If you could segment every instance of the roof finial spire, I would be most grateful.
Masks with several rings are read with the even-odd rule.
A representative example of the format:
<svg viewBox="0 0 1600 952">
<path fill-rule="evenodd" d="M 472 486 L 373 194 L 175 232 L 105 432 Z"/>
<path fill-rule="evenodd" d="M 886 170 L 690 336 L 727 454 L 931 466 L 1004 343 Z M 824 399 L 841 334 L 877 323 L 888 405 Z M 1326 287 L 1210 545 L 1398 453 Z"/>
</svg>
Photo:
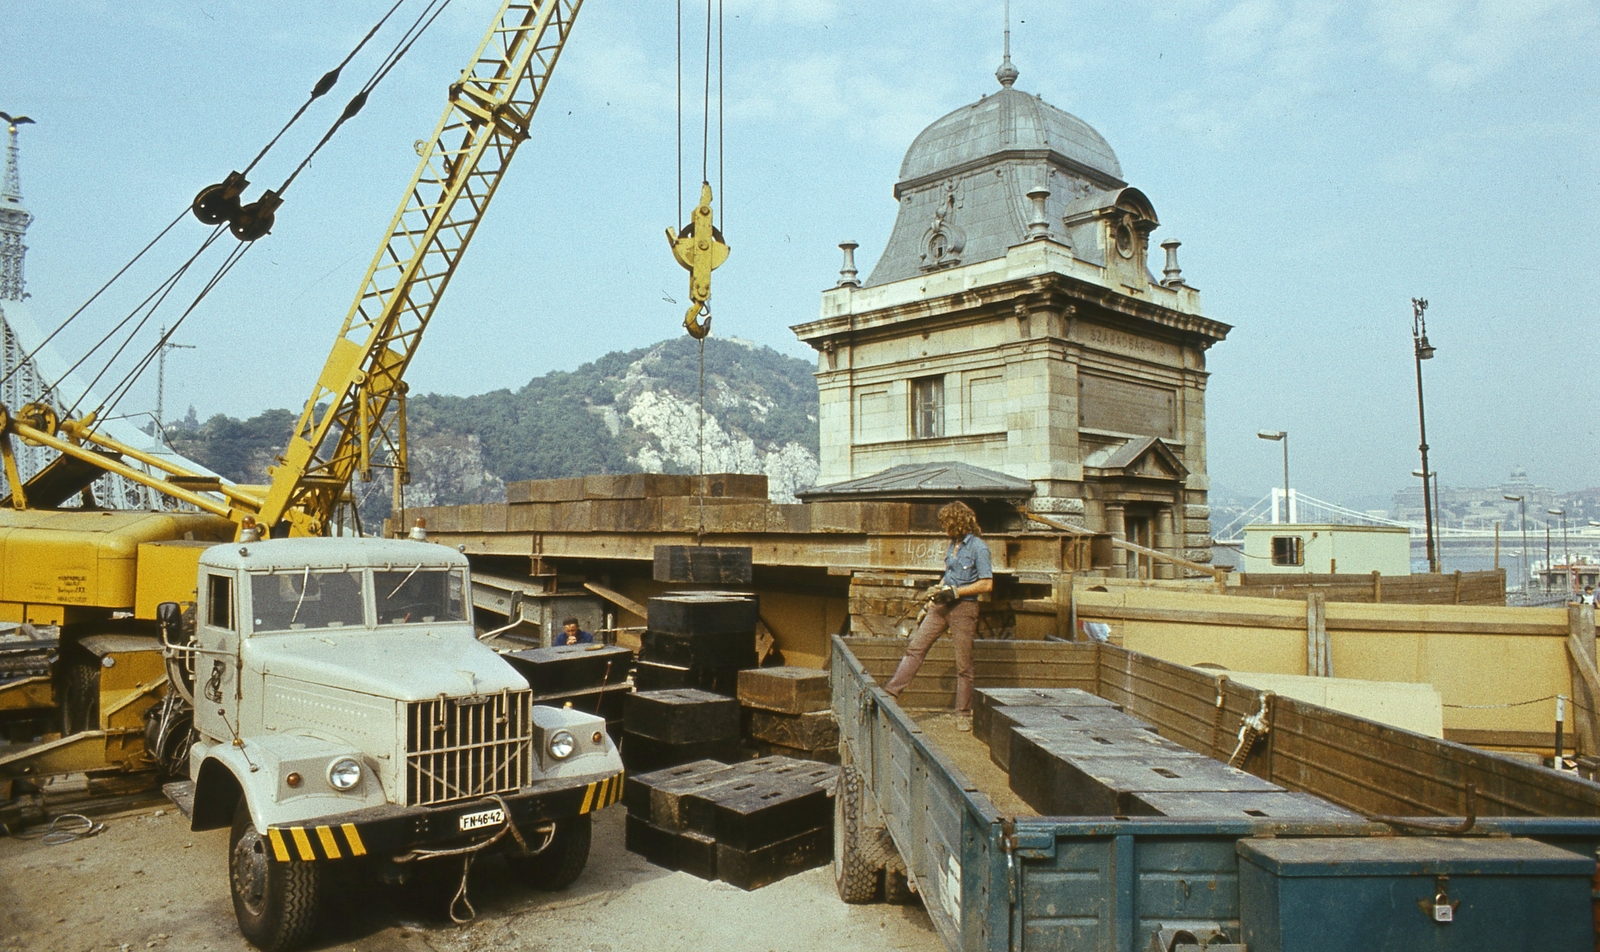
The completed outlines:
<svg viewBox="0 0 1600 952">
<path fill-rule="evenodd" d="M 1005 14 L 1004 47 L 1004 55 L 1002 63 L 995 73 L 996 77 L 1003 87 L 1009 88 L 1013 85 L 1019 74 L 1011 61 L 1010 52 L 1009 0 L 1005 0 L 1004 6 Z"/>
</svg>

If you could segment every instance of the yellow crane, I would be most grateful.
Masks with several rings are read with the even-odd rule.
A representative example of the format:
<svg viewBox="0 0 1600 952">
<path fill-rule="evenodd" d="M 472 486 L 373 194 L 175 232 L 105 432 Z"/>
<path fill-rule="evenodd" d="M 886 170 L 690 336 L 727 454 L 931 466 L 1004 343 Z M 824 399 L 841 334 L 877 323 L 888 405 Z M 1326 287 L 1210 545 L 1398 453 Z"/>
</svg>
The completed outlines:
<svg viewBox="0 0 1600 952">
<path fill-rule="evenodd" d="M 0 410 L 0 457 L 10 495 L 0 502 L 0 620 L 61 626 L 64 675 L 0 685 L 0 714 L 49 704 L 64 709 L 63 734 L 86 731 L 26 758 L 0 756 L 0 800 L 5 777 L 102 768 L 136 769 L 152 763 L 141 741 L 141 719 L 166 684 L 154 625 L 157 604 L 195 602 L 195 568 L 202 548 L 256 531 L 276 537 L 326 535 L 356 473 L 369 480 L 377 459 L 386 459 L 401 480 L 405 464 L 404 375 L 451 277 L 529 128 L 583 0 L 503 2 L 461 78 L 449 86 L 449 101 L 284 449 L 265 486 L 242 485 L 192 472 L 99 433 L 93 413 L 69 419 L 44 402 Z M 119 474 L 194 507 L 197 512 L 128 512 L 57 508 L 106 471 Z M 20 477 L 12 440 L 49 447 L 61 455 L 25 483 Z M 153 476 L 124 460 L 145 464 L 161 475 Z"/>
</svg>

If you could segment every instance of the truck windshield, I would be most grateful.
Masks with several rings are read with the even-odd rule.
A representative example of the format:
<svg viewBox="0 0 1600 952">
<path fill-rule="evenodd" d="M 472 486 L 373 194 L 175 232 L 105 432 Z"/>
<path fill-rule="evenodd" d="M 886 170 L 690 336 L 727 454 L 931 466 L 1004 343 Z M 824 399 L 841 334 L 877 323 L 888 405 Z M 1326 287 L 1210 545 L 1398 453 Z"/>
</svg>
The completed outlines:
<svg viewBox="0 0 1600 952">
<path fill-rule="evenodd" d="M 413 568 L 390 571 L 374 571 L 378 622 L 380 626 L 386 625 L 466 620 L 463 577 L 461 572 L 441 567 L 426 567 L 419 565 Z"/>
<path fill-rule="evenodd" d="M 364 611 L 363 576 L 361 572 L 304 570 L 253 576 L 251 591 L 255 632 L 364 626 Z"/>
</svg>

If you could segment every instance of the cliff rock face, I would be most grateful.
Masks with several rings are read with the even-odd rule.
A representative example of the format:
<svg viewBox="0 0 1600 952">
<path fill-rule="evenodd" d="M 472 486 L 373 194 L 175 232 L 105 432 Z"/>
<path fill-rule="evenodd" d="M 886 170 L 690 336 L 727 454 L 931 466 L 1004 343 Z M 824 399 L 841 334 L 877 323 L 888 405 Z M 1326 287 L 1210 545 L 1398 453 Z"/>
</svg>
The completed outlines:
<svg viewBox="0 0 1600 952">
<path fill-rule="evenodd" d="M 682 396 L 666 382 L 649 374 L 649 363 L 659 362 L 663 355 L 653 352 L 631 364 L 616 399 L 620 417 L 631 427 L 640 444 L 629 459 L 644 472 L 700 472 L 765 473 L 769 479 L 769 498 L 778 503 L 795 503 L 794 492 L 813 483 L 818 472 L 815 432 L 815 400 L 803 410 L 813 432 L 810 442 L 784 438 L 769 425 L 777 400 L 782 398 L 764 387 L 740 386 L 720 375 L 707 379 L 703 422 L 698 393 Z"/>
<path fill-rule="evenodd" d="M 629 352 L 614 352 L 569 372 L 550 372 L 515 391 L 501 390 L 467 397 L 433 394 L 411 398 L 409 427 L 411 483 L 403 488 L 405 506 L 448 505 L 503 501 L 505 481 L 628 472 L 698 473 L 705 472 L 765 473 L 773 502 L 795 502 L 794 491 L 814 483 L 818 470 L 817 393 L 811 364 L 744 341 L 710 338 L 704 348 L 705 411 L 702 429 L 700 347 L 686 336 Z M 245 422 L 218 415 L 202 424 L 193 418 L 173 427 L 172 441 L 184 453 L 234 481 L 265 482 L 265 469 L 284 445 L 298 415 L 275 409 Z M 364 525 L 373 526 L 391 513 L 392 470 L 376 469 L 372 481 L 353 485 Z"/>
</svg>

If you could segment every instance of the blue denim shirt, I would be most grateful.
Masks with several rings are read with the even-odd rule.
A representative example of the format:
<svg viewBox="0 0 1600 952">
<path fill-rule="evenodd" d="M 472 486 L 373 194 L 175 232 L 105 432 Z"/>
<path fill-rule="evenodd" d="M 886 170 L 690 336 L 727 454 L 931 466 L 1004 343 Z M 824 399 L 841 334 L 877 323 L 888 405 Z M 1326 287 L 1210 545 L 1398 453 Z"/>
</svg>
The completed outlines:
<svg viewBox="0 0 1600 952">
<path fill-rule="evenodd" d="M 992 578 L 991 555 L 986 543 L 976 535 L 967 534 L 961 540 L 948 544 L 945 562 L 946 570 L 941 580 L 942 584 L 960 587 L 972 584 L 980 579 Z M 966 596 L 963 600 L 973 600 L 973 596 Z"/>
</svg>

